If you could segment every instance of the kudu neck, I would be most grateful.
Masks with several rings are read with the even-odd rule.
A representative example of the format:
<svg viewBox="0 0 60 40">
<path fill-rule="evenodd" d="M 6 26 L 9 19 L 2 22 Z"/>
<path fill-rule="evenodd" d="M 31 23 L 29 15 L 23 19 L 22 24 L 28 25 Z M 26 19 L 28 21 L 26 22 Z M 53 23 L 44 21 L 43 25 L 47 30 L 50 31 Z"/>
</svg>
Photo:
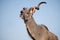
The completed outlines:
<svg viewBox="0 0 60 40">
<path fill-rule="evenodd" d="M 33 17 L 30 18 L 32 19 L 26 20 L 23 21 L 27 24 L 32 24 L 36 25 L 36 23 Z"/>
</svg>

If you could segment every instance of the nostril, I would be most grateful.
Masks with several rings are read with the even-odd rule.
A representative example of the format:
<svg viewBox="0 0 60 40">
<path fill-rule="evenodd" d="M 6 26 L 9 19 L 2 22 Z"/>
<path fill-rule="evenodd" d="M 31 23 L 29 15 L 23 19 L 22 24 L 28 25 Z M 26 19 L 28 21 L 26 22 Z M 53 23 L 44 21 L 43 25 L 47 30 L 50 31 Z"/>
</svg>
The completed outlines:
<svg viewBox="0 0 60 40">
<path fill-rule="evenodd" d="M 23 10 L 27 9 L 25 8 L 24 6 Z"/>
<path fill-rule="evenodd" d="M 23 11 L 19 12 L 22 13 L 23 13 Z"/>
</svg>

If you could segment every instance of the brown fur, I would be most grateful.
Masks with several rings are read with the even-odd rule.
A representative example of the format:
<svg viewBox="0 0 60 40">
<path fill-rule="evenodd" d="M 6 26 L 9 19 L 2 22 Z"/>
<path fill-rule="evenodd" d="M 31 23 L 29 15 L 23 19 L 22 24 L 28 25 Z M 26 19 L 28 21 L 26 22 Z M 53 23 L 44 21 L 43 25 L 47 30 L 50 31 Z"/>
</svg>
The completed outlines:
<svg viewBox="0 0 60 40">
<path fill-rule="evenodd" d="M 33 16 L 32 16 L 35 11 L 35 8 L 32 12 L 32 7 L 29 9 L 24 9 L 21 11 L 21 15 L 20 16 L 24 21 L 26 25 L 27 31 L 30 36 L 33 40 L 58 40 L 57 36 L 50 32 L 46 26 L 42 24 L 41 25 L 37 25 L 33 18 Z"/>
</svg>

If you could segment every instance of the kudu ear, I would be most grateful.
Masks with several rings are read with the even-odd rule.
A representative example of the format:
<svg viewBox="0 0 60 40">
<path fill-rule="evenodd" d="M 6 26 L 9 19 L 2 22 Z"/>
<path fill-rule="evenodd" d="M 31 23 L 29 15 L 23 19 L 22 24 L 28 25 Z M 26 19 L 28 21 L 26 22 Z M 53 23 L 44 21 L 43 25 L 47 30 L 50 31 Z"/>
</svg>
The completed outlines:
<svg viewBox="0 0 60 40">
<path fill-rule="evenodd" d="M 29 11 L 32 15 L 35 11 L 35 7 L 33 7 L 29 9 Z"/>
<path fill-rule="evenodd" d="M 30 19 L 35 11 L 35 9 L 36 8 L 33 7 L 29 8 L 29 18 L 27 19 Z"/>
</svg>

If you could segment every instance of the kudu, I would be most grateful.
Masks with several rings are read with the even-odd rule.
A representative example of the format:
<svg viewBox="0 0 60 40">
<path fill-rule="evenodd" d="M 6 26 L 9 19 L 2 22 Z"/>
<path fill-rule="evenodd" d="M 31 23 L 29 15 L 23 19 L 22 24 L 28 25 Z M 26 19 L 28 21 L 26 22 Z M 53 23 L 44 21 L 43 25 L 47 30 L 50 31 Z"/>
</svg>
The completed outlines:
<svg viewBox="0 0 60 40">
<path fill-rule="evenodd" d="M 24 22 L 26 25 L 27 31 L 30 36 L 33 40 L 58 40 L 57 36 L 50 32 L 46 26 L 42 24 L 41 25 L 37 25 L 33 17 L 33 13 L 34 13 L 36 9 L 39 10 L 39 6 L 42 4 L 47 2 L 40 2 L 38 5 L 38 6 L 32 7 L 28 9 L 29 8 L 23 8 L 23 10 L 21 12 L 20 16 L 24 21 Z"/>
</svg>

